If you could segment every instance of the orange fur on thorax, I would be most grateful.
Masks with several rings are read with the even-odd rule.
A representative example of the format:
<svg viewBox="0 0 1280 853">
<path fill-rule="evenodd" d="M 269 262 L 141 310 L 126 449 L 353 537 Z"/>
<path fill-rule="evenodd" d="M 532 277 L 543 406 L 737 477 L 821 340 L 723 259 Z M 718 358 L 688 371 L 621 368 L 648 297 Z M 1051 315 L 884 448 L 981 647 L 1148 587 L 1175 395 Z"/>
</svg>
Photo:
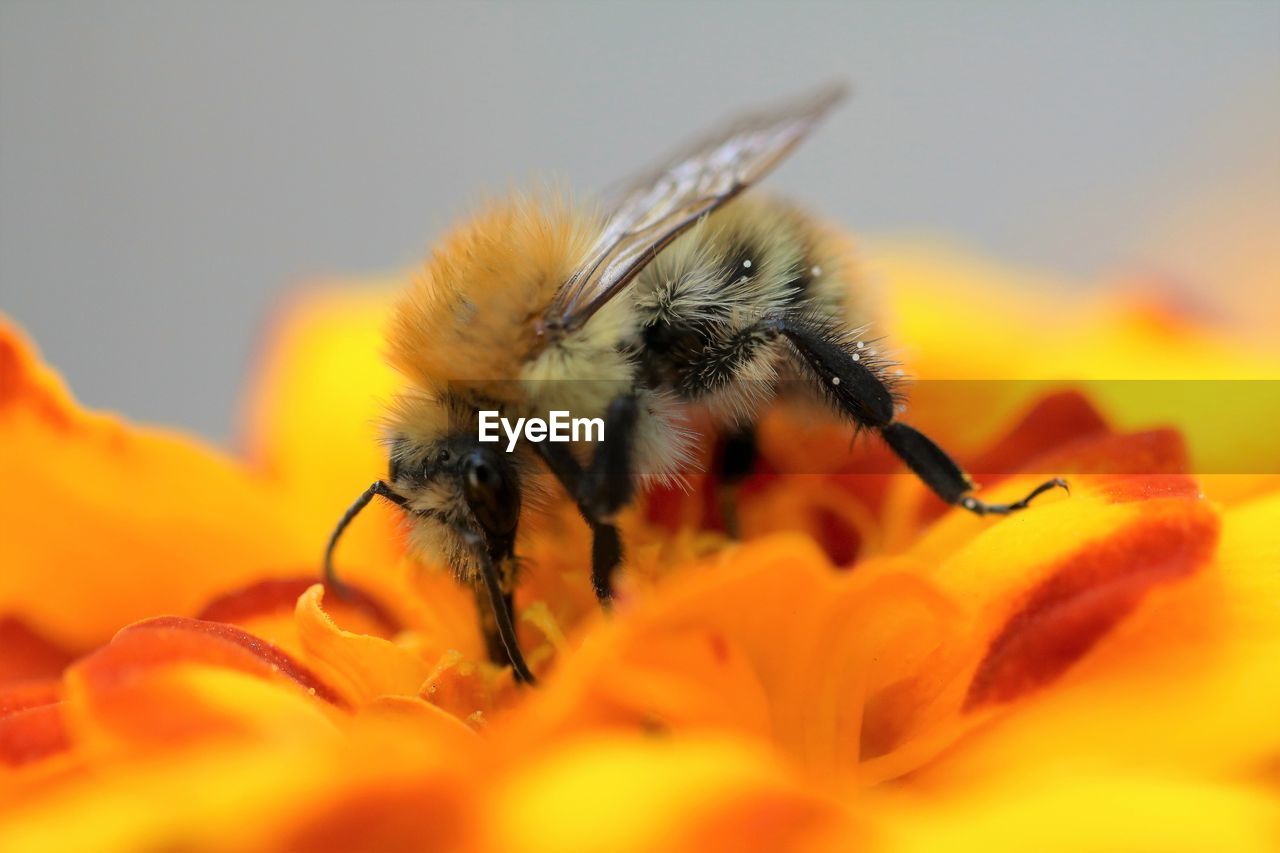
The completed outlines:
<svg viewBox="0 0 1280 853">
<path fill-rule="evenodd" d="M 423 392 L 438 394 L 448 387 L 519 379 L 522 364 L 536 345 L 536 319 L 542 315 L 558 288 L 574 270 L 599 228 L 598 223 L 563 200 L 547 201 L 518 197 L 491 205 L 443 241 L 396 306 L 388 335 L 390 362 Z"/>
</svg>

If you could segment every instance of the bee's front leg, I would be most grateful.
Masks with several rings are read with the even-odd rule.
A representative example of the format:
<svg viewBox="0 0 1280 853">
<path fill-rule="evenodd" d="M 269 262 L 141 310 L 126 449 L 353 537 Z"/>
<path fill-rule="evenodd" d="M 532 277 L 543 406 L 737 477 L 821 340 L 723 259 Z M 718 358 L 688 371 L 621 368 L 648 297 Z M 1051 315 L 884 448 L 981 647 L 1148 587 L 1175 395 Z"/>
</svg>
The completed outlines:
<svg viewBox="0 0 1280 853">
<path fill-rule="evenodd" d="M 490 603 L 488 592 L 482 584 L 472 586 L 475 597 L 477 613 L 485 645 L 486 654 L 491 662 L 500 666 L 507 666 L 511 661 L 498 626 L 498 618 Z M 510 615 L 515 613 L 512 593 L 508 591 L 502 594 L 501 598 L 505 612 Z"/>
<path fill-rule="evenodd" d="M 516 683 L 533 684 L 537 681 L 520 651 L 514 623 L 514 613 L 511 592 L 503 585 L 501 564 L 514 558 L 508 548 L 495 548 L 476 533 L 465 536 L 473 552 L 480 575 L 476 592 L 482 627 L 490 656 L 497 663 L 510 662 Z M 484 615 L 486 611 L 492 618 L 492 622 Z"/>
</svg>

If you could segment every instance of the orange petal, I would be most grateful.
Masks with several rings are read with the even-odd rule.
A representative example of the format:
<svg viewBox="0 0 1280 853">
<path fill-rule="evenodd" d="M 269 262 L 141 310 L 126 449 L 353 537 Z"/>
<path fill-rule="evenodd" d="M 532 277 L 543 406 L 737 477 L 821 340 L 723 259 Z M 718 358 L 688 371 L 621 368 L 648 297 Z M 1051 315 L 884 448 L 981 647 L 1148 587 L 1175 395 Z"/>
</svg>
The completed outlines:
<svg viewBox="0 0 1280 853">
<path fill-rule="evenodd" d="M 384 696 L 415 696 L 432 671 L 431 664 L 417 654 L 380 637 L 354 633 L 340 629 L 321 607 L 324 589 L 321 584 L 313 584 L 297 601 L 295 616 L 299 638 L 310 659 L 315 660 L 341 680 L 345 693 L 358 705 L 364 705 Z"/>
<path fill-rule="evenodd" d="M 53 373 L 39 363 L 33 351 L 13 327 L 0 320 L 0 482 L 23 485 L 0 492 L 0 515 L 6 519 L 6 535 L 0 538 L 0 614 L 18 618 L 53 645 L 82 651 L 106 640 L 119 626 L 162 612 L 193 613 L 213 592 L 257 579 L 276 566 L 316 562 L 323 534 L 300 522 L 280 494 L 247 471 L 191 439 L 167 432 L 131 427 L 114 418 L 80 411 Z"/>
<path fill-rule="evenodd" d="M 58 675 L 74 656 L 70 652 L 46 639 L 34 631 L 21 620 L 13 617 L 0 617 L 0 686 Z"/>
<path fill-rule="evenodd" d="M 469 660 L 456 651 L 450 650 L 441 655 L 421 688 L 420 697 L 426 702 L 479 729 L 486 724 L 491 713 L 514 704 L 524 688 L 517 688 L 512 680 L 511 670 Z"/>
<path fill-rule="evenodd" d="M 101 740 L 166 747 L 206 736 L 244 733 L 263 723 L 274 727 L 282 719 L 304 727 L 322 725 L 325 717 L 318 704 L 348 708 L 346 699 L 307 667 L 275 647 L 233 626 L 178 617 L 158 617 L 122 630 L 111 643 L 72 666 L 67 675 L 68 700 L 76 714 L 77 730 Z"/>
<path fill-rule="evenodd" d="M 314 577 L 267 579 L 227 593 L 208 603 L 196 616 L 202 620 L 233 624 L 299 658 L 305 658 L 305 651 L 298 635 L 295 613 L 298 598 L 317 581 Z M 347 598 L 336 598 L 334 613 L 346 628 L 361 633 L 387 637 L 399 630 L 399 621 L 375 599 L 356 587 L 349 587 Z"/>
<path fill-rule="evenodd" d="M 872 505 L 864 497 L 867 482 L 875 475 L 833 476 L 811 475 L 777 476 L 767 484 L 744 495 L 739 511 L 742 535 L 749 539 L 772 533 L 795 531 L 807 533 L 820 545 L 833 563 L 843 566 L 851 564 L 862 554 L 875 552 L 881 548 L 881 528 Z"/>
<path fill-rule="evenodd" d="M 317 583 L 315 577 L 270 578 L 220 596 L 207 604 L 197 617 L 203 620 L 236 624 L 270 613 L 285 611 L 292 615 L 301 596 Z M 381 636 L 393 634 L 401 627 L 396 619 L 376 600 L 357 588 L 350 588 L 346 596 L 337 596 L 331 606 L 342 612 L 347 620 L 359 619 L 366 633 L 375 633 Z"/>
<path fill-rule="evenodd" d="M 1275 535 L 1275 519 L 1280 517 L 1280 493 L 1224 513 L 1220 543 L 1210 562 L 1187 581 L 1150 591 L 1126 621 L 1112 631 L 1052 689 L 1032 693 L 1016 710 L 975 733 L 917 777 L 922 784 L 1023 772 L 1069 759 L 1182 774 L 1196 773 L 1263 784 L 1270 778 L 1280 752 L 1280 730 L 1274 724 L 1274 708 L 1280 698 L 1280 542 Z"/>
<path fill-rule="evenodd" d="M 1096 543 L 1090 543 L 1057 561 L 1036 585 L 1026 592 L 1022 603 L 993 638 L 970 683 L 964 706 L 971 708 L 994 701 L 1007 701 L 1055 679 L 1128 614 L 1154 585 L 1185 578 L 1204 567 L 1217 544 L 1218 517 L 1205 506 L 1166 504 L 1156 507 Z"/>
<path fill-rule="evenodd" d="M 60 685 L 52 680 L 9 687 L 0 693 L 0 762 L 12 766 L 22 765 L 63 751 L 71 745 L 63 716 Z"/>
<path fill-rule="evenodd" d="M 968 615 L 964 639 L 949 644 L 904 682 L 879 685 L 870 703 L 864 738 L 870 757 L 895 747 L 901 754 L 880 759 L 877 766 L 863 768 L 867 775 L 902 772 L 921 758 L 913 755 L 913 738 L 936 749 L 961 732 L 956 727 L 965 714 L 983 706 L 1022 698 L 1058 681 L 1160 586 L 1205 571 L 1217 546 L 1220 518 L 1212 507 L 1193 495 L 1164 496 L 1161 489 L 1152 489 L 1141 501 L 1116 503 L 1105 479 L 1079 487 L 1070 497 L 1040 506 L 1038 510 L 986 525 L 967 543 L 953 539 L 951 554 L 927 544 L 920 559 L 938 561 L 935 569 L 920 568 Z M 900 569 L 905 562 L 888 563 L 884 570 Z"/>
<path fill-rule="evenodd" d="M 355 718 L 347 737 L 316 736 L 316 730 L 297 725 L 246 741 L 230 740 L 150 755 L 147 759 L 100 765 L 93 773 L 70 778 L 0 815 L 0 849 L 34 851 L 94 850 L 100 853 L 128 853 L 140 850 L 239 850 L 272 851 L 369 849 L 419 851 L 465 848 L 482 816 L 474 808 L 476 742 L 462 727 L 442 715 L 377 715 Z M 262 680 L 246 676 L 261 689 L 280 691 Z M 233 697 L 241 701 L 263 696 L 244 692 Z"/>
<path fill-rule="evenodd" d="M 794 534 L 749 542 L 699 564 L 686 565 L 652 592 L 616 612 L 609 624 L 589 629 L 580 647 L 567 654 L 541 687 L 492 736 L 512 739 L 512 744 L 542 744 L 569 733 L 602 728 L 681 732 L 712 730 L 772 741 L 801 765 L 822 773 L 851 768 L 857 762 L 867 671 L 878 666 L 875 650 L 896 645 L 894 663 L 917 659 L 940 643 L 950 616 L 949 604 L 920 579 L 907 575 L 866 578 L 837 574 L 812 543 Z"/>
</svg>

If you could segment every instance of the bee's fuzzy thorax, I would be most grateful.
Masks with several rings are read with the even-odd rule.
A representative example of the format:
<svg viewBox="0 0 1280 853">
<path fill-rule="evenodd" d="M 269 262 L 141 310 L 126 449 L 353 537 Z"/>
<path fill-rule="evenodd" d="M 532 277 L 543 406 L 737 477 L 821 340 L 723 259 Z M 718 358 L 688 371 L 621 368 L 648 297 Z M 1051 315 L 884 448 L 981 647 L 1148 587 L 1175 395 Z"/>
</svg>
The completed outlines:
<svg viewBox="0 0 1280 853">
<path fill-rule="evenodd" d="M 439 392 L 446 384 L 518 379 L 525 355 L 536 346 L 535 322 L 559 287 L 573 271 L 599 227 L 597 220 L 560 196 L 519 196 L 486 206 L 473 220 L 445 238 L 396 307 L 388 337 L 390 362 L 423 391 Z"/>
</svg>

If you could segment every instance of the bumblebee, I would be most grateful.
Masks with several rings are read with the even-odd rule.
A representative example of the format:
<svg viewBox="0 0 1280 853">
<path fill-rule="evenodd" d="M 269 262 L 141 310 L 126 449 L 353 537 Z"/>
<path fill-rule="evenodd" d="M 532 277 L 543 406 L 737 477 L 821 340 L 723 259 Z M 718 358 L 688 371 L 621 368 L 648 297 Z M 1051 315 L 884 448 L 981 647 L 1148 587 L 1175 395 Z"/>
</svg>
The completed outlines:
<svg viewBox="0 0 1280 853">
<path fill-rule="evenodd" d="M 510 662 L 518 681 L 534 681 L 516 642 L 512 611 L 516 534 L 523 508 L 536 498 L 538 474 L 549 471 L 576 504 L 593 534 L 591 578 L 598 600 L 608 607 L 623 548 L 614 518 L 650 480 L 678 477 L 694 454 L 686 415 L 698 408 L 737 442 L 726 475 L 740 475 L 749 467 L 751 422 L 785 377 L 807 376 L 816 395 L 856 430 L 873 430 L 940 499 L 980 515 L 1013 513 L 1063 480 L 1049 480 L 1015 503 L 991 505 L 974 497 L 972 480 L 935 442 L 900 420 L 894 372 L 864 336 L 872 311 L 859 294 L 850 250 L 841 236 L 785 202 L 743 194 L 795 148 L 845 94 L 835 87 L 737 120 L 629 186 L 602 215 L 583 211 L 559 199 L 517 197 L 490 207 L 445 240 L 396 307 L 388 337 L 390 360 L 408 382 L 387 413 L 388 476 L 372 484 L 345 513 L 329 540 L 324 560 L 326 580 L 340 591 L 333 565 L 333 550 L 346 525 L 377 495 L 404 510 L 412 552 L 444 561 L 477 592 L 492 657 Z M 557 409 L 604 421 L 604 439 L 588 444 L 522 441 L 512 452 L 481 440 L 477 413 L 488 410 L 513 419 L 539 417 Z"/>
</svg>

